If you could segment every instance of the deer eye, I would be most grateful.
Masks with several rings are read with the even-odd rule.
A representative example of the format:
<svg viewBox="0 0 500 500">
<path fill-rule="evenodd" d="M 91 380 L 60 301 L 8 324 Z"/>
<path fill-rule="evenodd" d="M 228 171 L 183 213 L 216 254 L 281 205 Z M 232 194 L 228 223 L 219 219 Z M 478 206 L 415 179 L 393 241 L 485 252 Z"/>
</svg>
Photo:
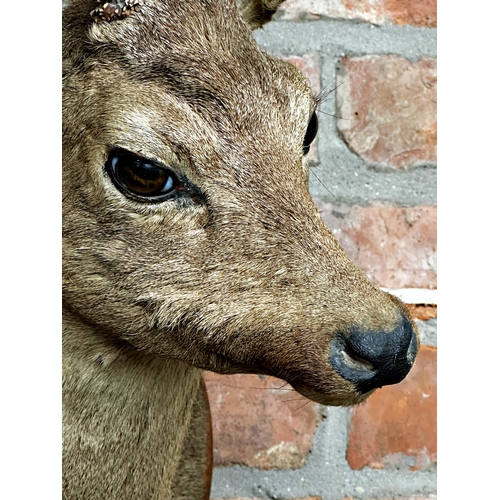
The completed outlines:
<svg viewBox="0 0 500 500">
<path fill-rule="evenodd" d="M 303 142 L 303 154 L 305 155 L 309 152 L 311 143 L 313 142 L 317 134 L 318 128 L 318 120 L 316 112 L 314 112 L 311 117 L 309 122 Z"/>
<path fill-rule="evenodd" d="M 176 189 L 180 183 L 177 177 L 171 170 L 159 166 L 150 160 L 145 159 L 129 152 L 128 151 L 111 151 L 105 166 L 106 170 L 116 187 L 122 192 L 144 201 L 162 201 L 170 196 Z"/>
</svg>

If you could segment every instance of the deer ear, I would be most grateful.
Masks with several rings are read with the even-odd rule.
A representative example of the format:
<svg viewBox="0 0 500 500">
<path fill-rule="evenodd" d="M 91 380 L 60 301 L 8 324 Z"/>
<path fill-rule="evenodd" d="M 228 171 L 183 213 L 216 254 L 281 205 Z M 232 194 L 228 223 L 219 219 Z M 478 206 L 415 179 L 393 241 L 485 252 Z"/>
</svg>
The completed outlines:
<svg viewBox="0 0 500 500">
<path fill-rule="evenodd" d="M 284 0 L 236 0 L 237 8 L 245 23 L 253 30 L 261 27 L 268 22 L 271 21 L 280 4 L 284 2 Z"/>
</svg>

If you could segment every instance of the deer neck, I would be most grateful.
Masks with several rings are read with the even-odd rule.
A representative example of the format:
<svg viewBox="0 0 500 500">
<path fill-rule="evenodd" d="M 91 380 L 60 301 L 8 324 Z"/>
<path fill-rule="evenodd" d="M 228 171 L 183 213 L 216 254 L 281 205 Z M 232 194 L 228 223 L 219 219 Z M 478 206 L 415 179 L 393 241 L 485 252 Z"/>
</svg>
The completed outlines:
<svg viewBox="0 0 500 500">
<path fill-rule="evenodd" d="M 159 499 L 170 498 L 171 485 L 181 456 L 182 446 L 189 424 L 193 402 L 200 382 L 201 371 L 176 360 L 141 353 L 98 332 L 67 311 L 63 311 L 63 461 L 65 498 L 120 499 L 137 499 L 139 493 L 142 498 Z"/>
</svg>

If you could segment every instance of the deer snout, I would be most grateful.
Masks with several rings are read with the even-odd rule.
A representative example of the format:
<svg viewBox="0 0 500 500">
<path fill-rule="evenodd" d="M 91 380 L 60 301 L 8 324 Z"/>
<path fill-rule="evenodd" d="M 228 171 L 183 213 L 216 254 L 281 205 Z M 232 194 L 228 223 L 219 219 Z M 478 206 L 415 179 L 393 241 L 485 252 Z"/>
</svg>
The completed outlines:
<svg viewBox="0 0 500 500">
<path fill-rule="evenodd" d="M 403 317 L 395 329 L 389 332 L 357 329 L 352 330 L 350 334 L 337 336 L 331 341 L 329 359 L 332 366 L 342 377 L 355 385 L 356 389 L 362 393 L 366 393 L 374 389 L 387 385 L 397 384 L 403 380 L 410 370 L 414 362 L 418 349 L 418 342 L 416 332 L 408 319 Z"/>
</svg>

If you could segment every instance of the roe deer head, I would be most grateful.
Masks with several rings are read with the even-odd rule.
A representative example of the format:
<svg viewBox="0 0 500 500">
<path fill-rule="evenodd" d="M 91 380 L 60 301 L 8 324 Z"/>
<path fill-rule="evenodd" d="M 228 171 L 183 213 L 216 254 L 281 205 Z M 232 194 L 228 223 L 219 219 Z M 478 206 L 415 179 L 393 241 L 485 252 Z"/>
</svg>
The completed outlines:
<svg viewBox="0 0 500 500">
<path fill-rule="evenodd" d="M 403 302 L 377 288 L 348 258 L 322 220 L 308 192 L 308 150 L 317 130 L 316 100 L 304 75 L 290 64 L 269 56 L 255 43 L 250 30 L 269 20 L 281 1 L 221 0 L 117 0 L 107 3 L 90 0 L 72 0 L 64 10 L 63 87 L 63 293 L 64 445 L 65 497 L 70 498 L 170 498 L 203 369 L 223 373 L 254 373 L 272 375 L 287 381 L 304 396 L 327 405 L 350 405 L 362 402 L 378 387 L 402 381 L 412 366 L 418 349 L 418 335 Z"/>
</svg>

